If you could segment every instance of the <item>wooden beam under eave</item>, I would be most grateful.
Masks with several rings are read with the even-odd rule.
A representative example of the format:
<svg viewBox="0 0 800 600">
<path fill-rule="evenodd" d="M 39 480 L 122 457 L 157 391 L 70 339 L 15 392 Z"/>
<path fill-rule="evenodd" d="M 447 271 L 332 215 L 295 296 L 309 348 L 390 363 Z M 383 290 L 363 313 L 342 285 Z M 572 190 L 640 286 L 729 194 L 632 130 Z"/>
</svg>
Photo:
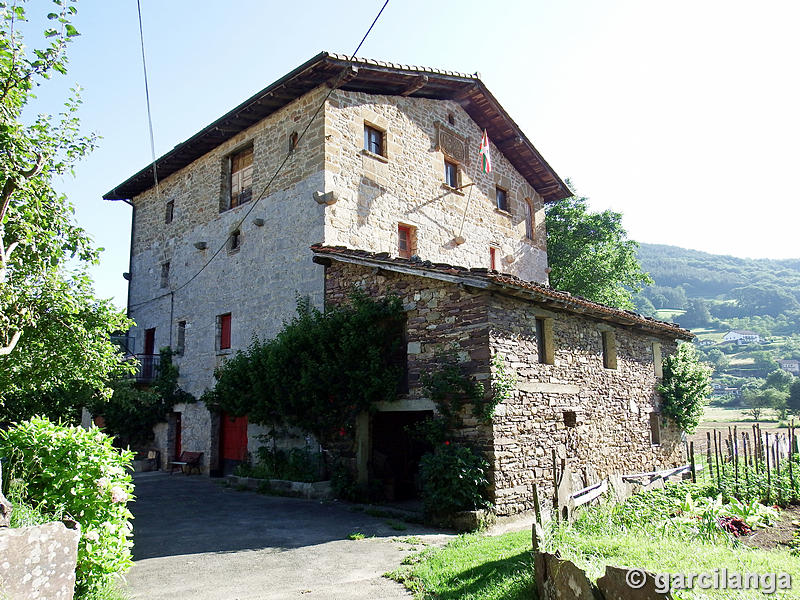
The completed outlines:
<svg viewBox="0 0 800 600">
<path fill-rule="evenodd" d="M 422 75 L 414 78 L 410 83 L 400 94 L 402 96 L 408 96 L 419 90 L 425 86 L 429 81 L 429 75 Z"/>
</svg>

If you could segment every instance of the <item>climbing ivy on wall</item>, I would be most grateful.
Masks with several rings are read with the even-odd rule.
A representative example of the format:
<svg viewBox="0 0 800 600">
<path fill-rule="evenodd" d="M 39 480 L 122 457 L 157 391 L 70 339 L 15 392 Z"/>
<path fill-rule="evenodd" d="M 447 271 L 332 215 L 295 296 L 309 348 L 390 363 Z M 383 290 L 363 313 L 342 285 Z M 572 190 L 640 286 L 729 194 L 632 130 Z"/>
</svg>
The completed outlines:
<svg viewBox="0 0 800 600">
<path fill-rule="evenodd" d="M 374 301 L 361 291 L 353 290 L 347 303 L 321 311 L 311 305 L 308 299 L 298 299 L 296 314 L 271 341 L 254 340 L 246 351 L 240 352 L 215 372 L 216 386 L 202 398 L 213 408 L 236 415 L 248 415 L 250 421 L 272 427 L 293 426 L 312 433 L 322 444 L 349 435 L 359 413 L 373 410 L 376 402 L 396 400 L 402 369 L 398 356 L 405 353 L 403 334 L 405 315 L 400 301 L 396 296 Z"/>
</svg>

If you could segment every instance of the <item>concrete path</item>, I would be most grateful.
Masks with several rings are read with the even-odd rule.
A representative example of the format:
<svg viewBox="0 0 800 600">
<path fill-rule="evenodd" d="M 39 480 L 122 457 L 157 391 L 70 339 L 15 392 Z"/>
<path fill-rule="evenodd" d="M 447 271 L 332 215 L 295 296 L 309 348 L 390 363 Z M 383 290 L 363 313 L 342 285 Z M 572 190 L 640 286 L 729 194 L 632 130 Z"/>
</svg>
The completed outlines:
<svg viewBox="0 0 800 600">
<path fill-rule="evenodd" d="M 226 488 L 207 477 L 143 473 L 135 477 L 137 501 L 131 506 L 134 514 L 134 565 L 127 577 L 130 600 L 245 600 L 280 599 L 373 600 L 411 598 L 401 585 L 382 577 L 383 573 L 395 569 L 409 553 L 425 547 L 408 538 L 413 535 L 430 545 L 442 545 L 453 536 L 407 523 L 407 530 L 397 532 L 382 519 L 353 511 L 345 504 L 268 496 Z M 361 540 L 348 540 L 347 535 L 358 531 L 369 537 Z"/>
</svg>

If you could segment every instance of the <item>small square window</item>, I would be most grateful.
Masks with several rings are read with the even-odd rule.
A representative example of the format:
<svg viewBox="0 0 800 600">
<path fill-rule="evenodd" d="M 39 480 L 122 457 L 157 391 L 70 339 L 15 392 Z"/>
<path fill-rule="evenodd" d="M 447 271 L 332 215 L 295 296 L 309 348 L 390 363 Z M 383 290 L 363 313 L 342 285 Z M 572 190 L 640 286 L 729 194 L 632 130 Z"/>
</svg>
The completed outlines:
<svg viewBox="0 0 800 600">
<path fill-rule="evenodd" d="M 217 316 L 217 350 L 226 350 L 231 348 L 231 313 Z"/>
<path fill-rule="evenodd" d="M 169 261 L 161 264 L 161 268 L 160 287 L 165 288 L 169 286 L 169 281 L 170 265 Z"/>
<path fill-rule="evenodd" d="M 507 192 L 504 188 L 496 187 L 496 207 L 500 210 L 508 212 L 508 205 Z"/>
<path fill-rule="evenodd" d="M 174 215 L 174 200 L 170 200 L 166 203 L 165 210 L 165 224 L 169 224 L 173 221 Z"/>
<path fill-rule="evenodd" d="M 252 197 L 253 173 L 253 148 L 249 147 L 235 154 L 230 157 L 230 208 L 233 208 L 249 201 Z"/>
<path fill-rule="evenodd" d="M 458 175 L 459 173 L 457 164 L 446 160 L 444 161 L 445 173 L 445 184 L 454 189 L 459 187 Z"/>
<path fill-rule="evenodd" d="M 416 228 L 411 226 L 399 224 L 398 227 L 398 256 L 404 258 L 411 258 L 416 252 Z"/>
<path fill-rule="evenodd" d="M 364 149 L 371 153 L 385 157 L 384 132 L 374 127 L 365 124 L 364 129 Z"/>
</svg>

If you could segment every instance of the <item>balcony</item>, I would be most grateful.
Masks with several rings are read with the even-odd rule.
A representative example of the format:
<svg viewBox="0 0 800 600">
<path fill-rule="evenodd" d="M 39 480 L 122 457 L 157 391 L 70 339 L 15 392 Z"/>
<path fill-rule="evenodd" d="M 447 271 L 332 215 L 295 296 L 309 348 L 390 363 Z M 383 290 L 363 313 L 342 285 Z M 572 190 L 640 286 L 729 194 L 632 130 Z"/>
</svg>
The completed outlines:
<svg viewBox="0 0 800 600">
<path fill-rule="evenodd" d="M 160 355 L 154 354 L 136 354 L 135 357 L 139 363 L 134 377 L 137 383 L 150 383 L 160 375 Z"/>
</svg>

